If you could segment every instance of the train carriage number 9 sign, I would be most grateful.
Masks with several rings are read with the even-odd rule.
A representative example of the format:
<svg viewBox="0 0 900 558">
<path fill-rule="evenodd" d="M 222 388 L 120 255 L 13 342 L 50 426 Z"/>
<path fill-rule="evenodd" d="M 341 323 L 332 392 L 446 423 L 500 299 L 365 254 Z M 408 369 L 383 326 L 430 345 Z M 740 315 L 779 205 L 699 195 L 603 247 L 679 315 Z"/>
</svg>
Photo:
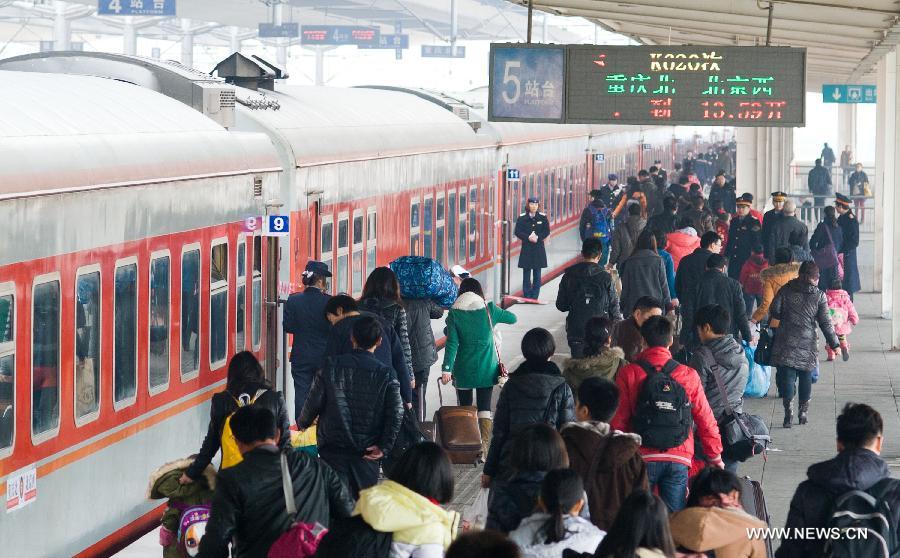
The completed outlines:
<svg viewBox="0 0 900 558">
<path fill-rule="evenodd" d="M 490 119 L 535 122 L 548 121 L 549 114 L 537 114 L 529 104 L 508 102 L 511 80 L 540 79 L 550 74 L 551 55 L 565 58 L 564 80 L 559 90 L 563 95 L 561 113 L 552 115 L 558 122 L 612 124 L 657 124 L 759 126 L 803 126 L 805 122 L 805 49 L 784 47 L 672 46 L 613 46 L 573 45 L 546 48 L 496 44 L 491 49 Z M 541 68 L 536 72 L 525 60 L 540 60 Z"/>
</svg>

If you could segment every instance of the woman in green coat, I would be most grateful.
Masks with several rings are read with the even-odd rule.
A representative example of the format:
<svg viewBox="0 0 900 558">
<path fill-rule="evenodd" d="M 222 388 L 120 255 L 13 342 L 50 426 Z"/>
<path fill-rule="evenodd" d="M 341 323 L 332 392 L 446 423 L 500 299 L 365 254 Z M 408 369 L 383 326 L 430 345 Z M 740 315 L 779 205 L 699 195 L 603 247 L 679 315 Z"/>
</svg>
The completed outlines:
<svg viewBox="0 0 900 558">
<path fill-rule="evenodd" d="M 491 324 L 496 325 L 501 323 L 514 324 L 517 319 L 514 314 L 496 306 L 493 302 L 486 302 L 481 285 L 475 278 L 465 278 L 460 285 L 458 297 L 448 314 L 446 321 L 446 339 L 442 369 L 442 383 L 447 384 L 452 378 L 460 406 L 472 405 L 474 389 L 482 440 L 483 454 L 487 453 L 493 427 L 491 408 L 492 389 L 498 382 L 498 363 Z"/>
</svg>

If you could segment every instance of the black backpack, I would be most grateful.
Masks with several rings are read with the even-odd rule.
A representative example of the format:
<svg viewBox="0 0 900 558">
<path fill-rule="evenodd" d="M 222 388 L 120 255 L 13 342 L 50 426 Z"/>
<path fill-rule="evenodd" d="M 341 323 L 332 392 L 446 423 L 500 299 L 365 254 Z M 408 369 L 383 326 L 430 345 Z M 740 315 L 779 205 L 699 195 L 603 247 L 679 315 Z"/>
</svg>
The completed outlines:
<svg viewBox="0 0 900 558">
<path fill-rule="evenodd" d="M 572 296 L 568 315 L 571 321 L 580 325 L 574 329 L 578 331 L 582 330 L 589 319 L 596 316 L 608 316 L 608 309 L 609 303 L 608 290 L 603 288 L 601 279 L 603 272 L 602 268 L 597 267 L 588 270 L 579 280 Z"/>
<path fill-rule="evenodd" d="M 692 405 L 683 386 L 670 375 L 680 364 L 671 358 L 659 371 L 648 363 L 640 360 L 635 363 L 646 371 L 647 376 L 638 394 L 635 414 L 633 418 L 633 428 L 642 438 L 642 446 L 665 450 L 679 446 L 686 441 L 693 427 L 693 420 L 691 410 Z"/>
<path fill-rule="evenodd" d="M 891 507 L 885 498 L 897 485 L 900 481 L 890 478 L 884 478 L 866 491 L 852 490 L 841 495 L 835 501 L 827 528 L 840 530 L 843 536 L 830 539 L 825 547 L 824 556 L 831 558 L 894 558 L 900 555 L 900 528 L 892 524 L 893 518 Z"/>
</svg>

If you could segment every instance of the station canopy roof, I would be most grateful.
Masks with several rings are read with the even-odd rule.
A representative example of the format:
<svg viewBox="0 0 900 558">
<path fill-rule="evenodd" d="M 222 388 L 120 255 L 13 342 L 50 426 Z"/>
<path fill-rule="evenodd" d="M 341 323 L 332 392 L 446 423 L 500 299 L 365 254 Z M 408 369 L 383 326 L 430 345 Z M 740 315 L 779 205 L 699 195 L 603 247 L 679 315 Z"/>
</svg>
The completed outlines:
<svg viewBox="0 0 900 558">
<path fill-rule="evenodd" d="M 819 89 L 822 83 L 874 83 L 874 72 L 877 62 L 900 42 L 900 13 L 894 0 L 774 0 L 771 45 L 805 47 L 807 51 L 807 88 L 811 91 Z M 769 2 L 765 0 L 569 0 L 533 0 L 533 8 L 554 14 L 585 18 L 612 32 L 625 35 L 643 44 L 674 45 L 765 45 Z M 527 5 L 528 0 L 509 0 L 514 4 Z"/>
</svg>

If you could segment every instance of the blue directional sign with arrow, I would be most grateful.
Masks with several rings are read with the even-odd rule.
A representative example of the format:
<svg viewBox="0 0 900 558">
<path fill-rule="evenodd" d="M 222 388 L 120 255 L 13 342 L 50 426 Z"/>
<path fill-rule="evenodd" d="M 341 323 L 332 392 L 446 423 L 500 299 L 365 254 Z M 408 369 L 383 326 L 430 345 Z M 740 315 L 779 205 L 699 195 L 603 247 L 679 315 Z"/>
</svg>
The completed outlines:
<svg viewBox="0 0 900 558">
<path fill-rule="evenodd" d="M 828 103 L 876 103 L 876 86 L 872 85 L 823 84 L 823 102 Z"/>
</svg>

